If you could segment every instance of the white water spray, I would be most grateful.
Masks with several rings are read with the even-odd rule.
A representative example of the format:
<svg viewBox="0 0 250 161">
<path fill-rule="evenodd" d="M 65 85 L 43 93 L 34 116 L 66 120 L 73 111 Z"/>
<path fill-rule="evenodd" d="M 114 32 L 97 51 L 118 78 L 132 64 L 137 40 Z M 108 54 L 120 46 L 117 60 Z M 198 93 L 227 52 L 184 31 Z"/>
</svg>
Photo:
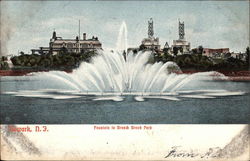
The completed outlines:
<svg viewBox="0 0 250 161">
<path fill-rule="evenodd" d="M 127 26 L 125 22 L 126 21 L 123 21 L 119 30 L 118 39 L 117 37 L 116 51 L 121 52 L 125 51 L 126 53 L 128 46 L 127 31 Z"/>
</svg>

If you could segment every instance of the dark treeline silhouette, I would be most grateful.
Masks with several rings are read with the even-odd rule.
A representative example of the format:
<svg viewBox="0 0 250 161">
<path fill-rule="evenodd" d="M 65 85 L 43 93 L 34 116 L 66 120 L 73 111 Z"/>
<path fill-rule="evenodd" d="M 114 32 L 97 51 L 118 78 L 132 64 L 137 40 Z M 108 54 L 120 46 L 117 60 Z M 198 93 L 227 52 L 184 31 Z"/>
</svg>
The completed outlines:
<svg viewBox="0 0 250 161">
<path fill-rule="evenodd" d="M 78 67 L 81 62 L 88 62 L 90 61 L 92 57 L 97 55 L 97 52 L 93 51 L 85 51 L 83 50 L 79 53 L 69 52 L 66 50 L 62 48 L 62 50 L 57 54 L 53 55 L 52 53 L 42 54 L 25 54 L 22 52 L 20 52 L 20 55 L 12 57 L 11 60 L 14 66 L 17 67 L 36 68 L 53 69 L 70 69 Z"/>
<path fill-rule="evenodd" d="M 180 51 L 177 47 L 173 49 L 173 55 L 169 54 L 170 49 L 163 49 L 163 54 L 158 51 L 153 51 L 153 58 L 149 59 L 149 63 L 162 62 L 164 63 L 168 61 L 172 61 L 176 63 L 183 70 L 196 70 L 200 71 L 200 70 L 204 71 L 217 70 L 249 70 L 249 47 L 246 48 L 246 61 L 229 56 L 226 58 L 213 58 L 202 55 L 203 51 L 203 47 L 199 46 L 198 48 L 192 50 L 192 54 L 183 54 L 181 55 L 177 53 Z M 75 68 L 79 66 L 81 62 L 90 62 L 92 57 L 98 55 L 96 51 L 85 51 L 83 50 L 79 53 L 70 52 L 63 48 L 58 54 L 53 55 L 52 53 L 44 54 L 25 54 L 24 52 L 20 52 L 20 55 L 12 57 L 11 60 L 15 68 L 19 68 L 23 69 L 27 68 L 38 69 L 59 69 L 57 70 L 71 69 Z M 2 57 L 0 60 L 0 69 L 4 70 L 9 69 L 6 57 Z M 139 51 L 146 50 L 146 46 L 140 45 Z M 134 55 L 138 51 L 133 51 Z"/>
<path fill-rule="evenodd" d="M 196 70 L 200 71 L 200 70 L 204 71 L 217 70 L 232 70 L 230 71 L 237 70 L 249 70 L 249 47 L 246 48 L 246 60 L 242 60 L 238 58 L 231 57 L 231 55 L 229 52 L 227 57 L 227 53 L 225 58 L 215 58 L 209 57 L 202 55 L 203 51 L 203 47 L 199 46 L 197 49 L 193 49 L 191 53 L 191 54 L 177 54 L 182 51 L 179 48 L 175 47 L 173 49 L 173 55 L 169 54 L 169 49 L 163 49 L 163 53 L 160 53 L 156 51 L 154 51 L 154 59 L 149 63 L 161 62 L 166 63 L 164 62 L 172 61 L 176 63 L 183 70 Z"/>
<path fill-rule="evenodd" d="M 0 58 L 0 70 L 8 70 L 9 68 L 9 66 L 7 62 L 7 57 L 3 56 Z"/>
</svg>

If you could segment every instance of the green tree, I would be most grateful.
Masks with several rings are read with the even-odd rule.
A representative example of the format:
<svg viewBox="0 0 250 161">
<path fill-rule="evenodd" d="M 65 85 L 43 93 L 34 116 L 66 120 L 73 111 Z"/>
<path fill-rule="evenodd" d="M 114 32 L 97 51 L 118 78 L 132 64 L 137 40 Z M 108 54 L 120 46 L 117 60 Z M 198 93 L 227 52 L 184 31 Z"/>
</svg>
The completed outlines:
<svg viewBox="0 0 250 161">
<path fill-rule="evenodd" d="M 195 49 L 192 49 L 192 54 L 197 54 L 198 52 L 197 53 L 197 48 L 193 48 Z"/>
<path fill-rule="evenodd" d="M 183 55 L 183 47 L 180 47 L 179 50 Z"/>
<path fill-rule="evenodd" d="M 178 47 L 174 46 L 173 48 L 173 52 L 174 56 L 177 56 L 179 50 Z"/>
<path fill-rule="evenodd" d="M 199 46 L 198 49 L 197 53 L 201 55 L 202 55 L 204 48 L 203 50 L 203 46 Z"/>
<path fill-rule="evenodd" d="M 249 47 L 247 47 L 246 50 L 246 62 L 249 69 L 249 62 L 250 64 L 249 60 L 250 62 L 249 58 L 250 50 L 249 52 Z"/>
<path fill-rule="evenodd" d="M 145 50 L 146 48 L 147 47 L 143 44 L 142 43 L 139 47 L 139 51 Z"/>
<path fill-rule="evenodd" d="M 7 62 L 7 57 L 3 56 L 2 56 L 0 60 L 0 70 L 5 70 L 9 69 L 9 66 Z"/>
</svg>

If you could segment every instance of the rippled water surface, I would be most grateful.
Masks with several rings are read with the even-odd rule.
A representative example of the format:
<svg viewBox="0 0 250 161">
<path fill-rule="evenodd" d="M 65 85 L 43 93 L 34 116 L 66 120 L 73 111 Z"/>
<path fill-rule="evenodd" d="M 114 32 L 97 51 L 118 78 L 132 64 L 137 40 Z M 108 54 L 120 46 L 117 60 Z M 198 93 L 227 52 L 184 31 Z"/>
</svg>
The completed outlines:
<svg viewBox="0 0 250 161">
<path fill-rule="evenodd" d="M 62 89 L 59 81 L 57 82 L 47 82 L 37 79 L 33 76 L 23 76 L 19 77 L 1 77 L 1 123 L 49 123 L 53 124 L 68 123 L 84 123 L 88 124 L 97 123 L 107 124 L 112 123 L 127 123 L 133 124 L 150 123 L 150 124 L 175 123 L 248 123 L 250 102 L 249 87 L 250 83 L 246 82 L 210 81 L 199 81 L 195 83 L 190 83 L 174 92 L 169 91 L 164 93 L 154 92 L 156 93 L 128 92 L 121 93 L 108 92 L 104 93 L 98 92 L 83 92 L 67 88 Z M 196 89 L 197 85 L 200 88 Z"/>
</svg>

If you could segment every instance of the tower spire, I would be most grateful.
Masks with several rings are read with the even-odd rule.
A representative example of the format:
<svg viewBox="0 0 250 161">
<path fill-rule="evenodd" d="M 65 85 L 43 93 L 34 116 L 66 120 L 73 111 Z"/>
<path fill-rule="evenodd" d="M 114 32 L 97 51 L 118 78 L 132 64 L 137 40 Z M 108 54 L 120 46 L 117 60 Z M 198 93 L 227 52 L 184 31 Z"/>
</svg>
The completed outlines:
<svg viewBox="0 0 250 161">
<path fill-rule="evenodd" d="M 149 38 L 153 38 L 154 36 L 153 24 L 153 20 L 151 17 L 150 20 L 148 22 L 148 36 Z"/>
<path fill-rule="evenodd" d="M 179 40 L 184 40 L 185 33 L 184 28 L 184 21 L 182 22 L 180 22 L 180 19 L 178 19 L 179 23 Z"/>
<path fill-rule="evenodd" d="M 80 41 L 80 19 L 79 21 L 79 37 L 78 37 Z"/>
</svg>

